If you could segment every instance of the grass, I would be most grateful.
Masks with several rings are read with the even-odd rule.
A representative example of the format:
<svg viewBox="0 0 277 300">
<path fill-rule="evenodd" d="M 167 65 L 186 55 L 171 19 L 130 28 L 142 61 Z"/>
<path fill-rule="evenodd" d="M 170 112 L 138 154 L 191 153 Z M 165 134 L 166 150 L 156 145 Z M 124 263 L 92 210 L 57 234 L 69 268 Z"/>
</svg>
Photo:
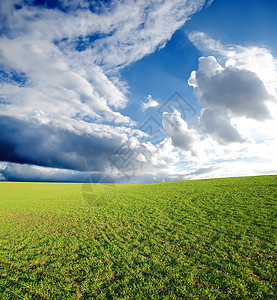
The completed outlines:
<svg viewBox="0 0 277 300">
<path fill-rule="evenodd" d="M 277 290 L 276 285 L 276 222 L 277 176 L 266 176 L 234 178 L 158 183 L 143 185 L 123 184 L 102 186 L 98 185 L 92 186 L 79 184 L 43 183 L 20 183 L 0 182 L 0 299 L 7 299 L 265 299 L 276 299 Z M 102 199 L 96 195 L 108 195 Z"/>
</svg>

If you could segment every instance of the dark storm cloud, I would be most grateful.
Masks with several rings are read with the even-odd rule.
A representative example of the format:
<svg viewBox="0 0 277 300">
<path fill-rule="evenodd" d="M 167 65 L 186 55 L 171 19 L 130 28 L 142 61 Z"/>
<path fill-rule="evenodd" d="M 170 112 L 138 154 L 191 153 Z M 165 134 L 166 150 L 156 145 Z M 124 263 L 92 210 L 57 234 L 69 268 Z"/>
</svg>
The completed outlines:
<svg viewBox="0 0 277 300">
<path fill-rule="evenodd" d="M 106 167 L 108 158 L 115 150 L 119 146 L 120 142 L 116 137 L 112 138 L 102 138 L 87 134 L 80 135 L 61 129 L 56 129 L 44 124 L 39 124 L 31 122 L 25 122 L 14 118 L 1 116 L 0 119 L 0 160 L 9 162 L 30 164 L 47 167 L 67 169 L 82 171 L 101 171 Z"/>
<path fill-rule="evenodd" d="M 244 142 L 244 140 L 240 135 L 235 127 L 233 127 L 228 116 L 223 117 L 221 113 L 218 111 L 214 111 L 207 109 L 203 110 L 203 111 L 199 120 L 200 130 L 201 128 L 202 132 L 212 136 L 217 141 L 222 144 L 226 144 L 234 142 Z"/>
<path fill-rule="evenodd" d="M 8 181 L 33 182 L 41 182 L 45 181 L 50 182 L 83 182 L 88 175 L 88 172 L 83 172 L 68 170 L 39 167 L 32 165 L 20 164 L 12 163 L 8 163 L 6 167 L 2 170 L 0 170 L 0 174 L 2 175 L 3 179 Z M 102 175 L 98 173 L 98 176 L 95 176 L 95 182 L 98 182 Z"/>
</svg>

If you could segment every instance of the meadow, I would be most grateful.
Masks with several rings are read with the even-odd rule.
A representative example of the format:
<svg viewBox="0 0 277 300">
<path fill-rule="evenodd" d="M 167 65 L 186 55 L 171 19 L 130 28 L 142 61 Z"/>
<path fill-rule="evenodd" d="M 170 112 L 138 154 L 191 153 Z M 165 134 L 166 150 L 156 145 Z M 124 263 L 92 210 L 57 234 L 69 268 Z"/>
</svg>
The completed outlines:
<svg viewBox="0 0 277 300">
<path fill-rule="evenodd" d="M 27 183 L 0 182 L 0 299 L 215 299 L 276 299 L 277 292 L 276 285 L 276 249 L 277 175 L 185 181 L 137 185 L 133 184 L 97 185 L 70 183 Z"/>
</svg>

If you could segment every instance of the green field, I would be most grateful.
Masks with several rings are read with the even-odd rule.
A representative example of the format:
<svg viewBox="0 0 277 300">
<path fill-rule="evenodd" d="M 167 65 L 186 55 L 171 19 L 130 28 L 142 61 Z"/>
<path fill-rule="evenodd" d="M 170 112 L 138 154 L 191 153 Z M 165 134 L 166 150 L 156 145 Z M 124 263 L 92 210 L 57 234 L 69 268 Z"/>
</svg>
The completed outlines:
<svg viewBox="0 0 277 300">
<path fill-rule="evenodd" d="M 53 183 L 20 183 L 0 182 L 0 299 L 181 299 L 277 299 L 276 279 L 276 244 L 277 176 L 265 176 L 186 181 L 140 185 L 118 184 L 106 198 L 101 186 L 88 187 L 81 184 Z M 94 198 L 98 192 L 103 197 Z"/>
</svg>

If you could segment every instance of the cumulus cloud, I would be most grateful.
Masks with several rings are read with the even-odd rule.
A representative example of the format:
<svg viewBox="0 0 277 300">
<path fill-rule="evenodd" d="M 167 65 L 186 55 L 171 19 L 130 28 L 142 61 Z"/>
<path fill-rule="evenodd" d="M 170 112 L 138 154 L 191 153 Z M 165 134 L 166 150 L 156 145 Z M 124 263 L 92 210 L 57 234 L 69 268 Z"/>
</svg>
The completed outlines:
<svg viewBox="0 0 277 300">
<path fill-rule="evenodd" d="M 226 64 L 221 65 L 214 56 L 200 57 L 199 62 L 198 70 L 192 72 L 188 82 L 192 86 L 200 104 L 204 107 L 199 118 L 199 125 L 202 134 L 206 134 L 221 144 L 226 144 L 235 142 L 242 143 L 253 138 L 254 128 L 261 127 L 276 119 L 276 115 L 274 105 L 276 106 L 276 98 L 274 94 L 270 92 L 272 87 L 272 82 L 266 81 L 263 77 L 263 72 L 249 68 L 247 64 L 240 55 L 234 54 L 236 47 L 226 48 L 218 42 L 210 39 L 206 39 L 204 34 L 199 33 L 190 37 L 198 46 L 215 48 L 215 53 L 220 53 L 219 59 Z M 248 133 L 246 130 L 244 118 L 248 119 L 248 123 L 253 125 L 252 129 L 248 128 Z M 253 61 L 258 60 L 253 51 Z M 232 63 L 229 57 L 232 57 L 232 61 L 237 63 Z M 239 46 L 237 51 L 242 51 Z M 204 39 L 200 44 L 200 38 Z"/>
<path fill-rule="evenodd" d="M 182 118 L 180 113 L 176 110 L 172 113 L 163 113 L 163 127 L 168 136 L 170 137 L 172 142 L 173 146 L 184 151 L 188 151 L 192 153 L 194 156 L 196 153 L 195 146 L 194 144 L 197 140 L 197 133 L 193 130 L 189 129 L 186 122 Z"/>
<path fill-rule="evenodd" d="M 224 64 L 225 67 L 235 67 L 233 68 L 248 70 L 255 73 L 264 84 L 266 89 L 267 89 L 268 93 L 276 97 L 277 75 L 277 59 L 273 56 L 269 50 L 264 47 L 260 47 L 254 46 L 245 47 L 240 45 L 224 45 L 219 41 L 215 40 L 211 38 L 203 32 L 192 32 L 189 34 L 189 38 L 195 46 L 201 50 L 205 55 L 211 55 L 216 56 L 222 65 Z"/>
<path fill-rule="evenodd" d="M 175 151 L 170 139 L 168 138 L 164 139 L 159 145 L 153 145 L 150 141 L 146 142 L 140 143 L 137 138 L 132 137 L 129 141 L 129 143 L 125 143 L 115 151 L 110 160 L 111 162 L 111 166 L 110 173 L 114 174 L 114 176 L 119 178 L 124 177 L 129 181 L 131 178 L 136 181 L 136 177 L 137 178 L 144 176 L 156 176 L 160 173 L 165 174 L 167 171 L 169 175 L 175 168 L 179 161 L 178 153 Z"/>
<path fill-rule="evenodd" d="M 243 116 L 258 120 L 264 120 L 270 118 L 270 113 L 266 103 L 271 97 L 268 93 L 263 83 L 255 73 L 245 69 L 240 69 L 233 67 L 228 67 L 224 68 L 216 62 L 216 58 L 211 56 L 209 57 L 203 57 L 199 58 L 199 66 L 198 70 L 193 72 L 188 82 L 192 86 L 193 86 L 200 102 L 200 103 L 216 109 L 221 109 L 235 116 Z"/>
<path fill-rule="evenodd" d="M 267 48 L 255 47 L 245 47 L 238 45 L 224 45 L 219 41 L 213 40 L 205 34 L 200 32 L 193 32 L 188 36 L 194 44 L 206 56 L 200 57 L 198 69 L 192 72 L 188 82 L 193 88 L 202 109 L 196 128 L 202 136 L 196 146 L 202 150 L 194 164 L 199 170 L 215 166 L 217 167 L 207 174 L 212 177 L 239 176 L 276 173 L 274 166 L 276 162 L 276 155 L 277 135 L 275 128 L 277 128 L 277 104 L 276 100 L 277 82 L 277 67 L 276 60 Z"/>
<path fill-rule="evenodd" d="M 147 98 L 148 102 L 142 102 L 141 105 L 141 109 L 143 112 L 150 108 L 156 107 L 159 106 L 159 102 L 157 100 L 153 99 L 151 95 L 148 95 Z"/>
<path fill-rule="evenodd" d="M 236 142 L 240 142 L 240 143 L 245 141 L 240 135 L 235 127 L 231 124 L 231 120 L 228 116 L 224 116 L 220 111 L 215 111 L 208 109 L 203 109 L 203 110 L 199 119 L 199 123 L 200 129 L 203 134 L 207 134 L 213 137 L 222 144 L 226 144 Z"/>
</svg>

